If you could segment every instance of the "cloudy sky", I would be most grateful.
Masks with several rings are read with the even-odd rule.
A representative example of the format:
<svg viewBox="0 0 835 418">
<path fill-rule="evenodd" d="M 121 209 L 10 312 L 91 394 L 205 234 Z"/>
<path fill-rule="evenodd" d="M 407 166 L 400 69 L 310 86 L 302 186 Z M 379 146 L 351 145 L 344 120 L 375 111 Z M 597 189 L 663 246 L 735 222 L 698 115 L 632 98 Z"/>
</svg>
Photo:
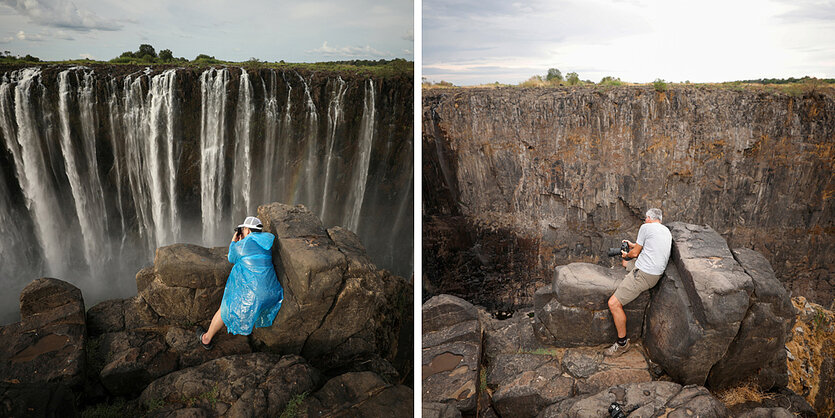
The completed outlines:
<svg viewBox="0 0 835 418">
<path fill-rule="evenodd" d="M 192 59 L 201 52 L 224 60 L 241 61 L 254 57 L 268 61 L 309 62 L 354 59 L 382 59 L 405 58 L 413 61 L 414 3 L 410 0 L 307 0 L 303 1 L 271 0 L 226 1 L 214 0 L 148 0 L 128 1 L 106 0 L 0 0 L 0 51 L 9 51 L 14 55 L 30 54 L 46 60 L 88 58 L 106 60 L 119 56 L 124 51 L 135 51 L 143 43 L 151 44 L 156 50 L 171 49 L 175 57 Z"/>
<path fill-rule="evenodd" d="M 534 0 L 517 2 L 498 0 L 423 0 L 423 76 L 432 81 L 446 80 L 461 85 L 501 82 L 516 84 L 536 74 L 545 74 L 549 68 L 559 68 L 563 74 L 576 71 L 582 80 L 598 81 L 608 74 L 631 82 L 649 82 L 659 78 L 670 81 L 713 82 L 772 77 L 835 77 L 835 1 L 785 0 L 703 0 L 698 2 L 661 0 Z"/>
</svg>

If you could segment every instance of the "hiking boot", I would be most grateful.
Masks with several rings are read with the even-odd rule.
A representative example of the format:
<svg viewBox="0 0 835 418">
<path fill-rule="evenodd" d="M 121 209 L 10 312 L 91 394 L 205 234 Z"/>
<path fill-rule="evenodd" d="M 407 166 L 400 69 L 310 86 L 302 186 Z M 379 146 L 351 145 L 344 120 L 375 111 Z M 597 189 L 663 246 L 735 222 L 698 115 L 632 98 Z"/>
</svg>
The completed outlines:
<svg viewBox="0 0 835 418">
<path fill-rule="evenodd" d="M 626 344 L 622 346 L 615 342 L 612 346 L 608 348 L 604 351 L 604 355 L 610 357 L 617 357 L 621 355 L 630 349 L 630 343 L 627 338 Z"/>
</svg>

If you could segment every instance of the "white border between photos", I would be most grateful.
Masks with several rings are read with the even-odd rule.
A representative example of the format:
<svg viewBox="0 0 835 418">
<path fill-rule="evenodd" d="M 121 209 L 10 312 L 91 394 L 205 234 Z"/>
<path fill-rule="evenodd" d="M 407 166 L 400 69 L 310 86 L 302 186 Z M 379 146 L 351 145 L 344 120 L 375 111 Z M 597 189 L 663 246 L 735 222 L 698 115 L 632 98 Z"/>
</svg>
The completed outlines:
<svg viewBox="0 0 835 418">
<path fill-rule="evenodd" d="M 422 73 L 422 0 L 414 0 L 414 47 L 413 51 L 414 61 L 414 120 L 413 125 L 414 140 L 412 148 L 413 152 L 413 169 L 414 173 L 413 204 L 414 213 L 413 220 L 414 229 L 413 262 L 413 306 L 414 310 L 413 319 L 414 326 L 413 349 L 413 359 L 414 417 L 421 417 L 422 407 L 422 388 L 421 371 L 419 367 L 422 363 L 422 343 L 421 339 L 422 331 L 421 307 L 422 303 L 422 180 L 422 119 L 422 93 L 421 89 Z"/>
</svg>

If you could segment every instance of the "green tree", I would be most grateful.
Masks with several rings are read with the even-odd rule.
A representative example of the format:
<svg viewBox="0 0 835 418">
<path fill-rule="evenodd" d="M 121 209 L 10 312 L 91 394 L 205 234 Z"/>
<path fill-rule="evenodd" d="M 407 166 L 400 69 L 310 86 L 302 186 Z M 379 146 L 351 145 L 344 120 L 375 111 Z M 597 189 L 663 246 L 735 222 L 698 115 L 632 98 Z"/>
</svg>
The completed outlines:
<svg viewBox="0 0 835 418">
<path fill-rule="evenodd" d="M 138 51 L 135 56 L 142 57 L 143 57 L 147 55 L 153 57 L 151 58 L 156 58 L 157 54 L 153 46 L 152 46 L 148 44 L 141 44 Z"/>
<path fill-rule="evenodd" d="M 663 92 L 667 90 L 667 85 L 666 81 L 660 78 L 657 78 L 653 83 L 655 90 L 659 92 Z"/>
<path fill-rule="evenodd" d="M 566 75 L 566 80 L 569 86 L 570 85 L 576 85 L 580 82 L 579 75 L 575 72 L 571 72 Z"/>
<path fill-rule="evenodd" d="M 599 84 L 601 85 L 608 86 L 618 86 L 622 85 L 622 81 L 618 77 L 606 76 L 601 79 L 601 80 Z"/>
<path fill-rule="evenodd" d="M 546 77 L 547 82 L 548 81 L 553 81 L 551 80 L 561 81 L 564 79 L 560 70 L 556 68 L 549 68 Z"/>
<path fill-rule="evenodd" d="M 169 49 L 164 49 L 159 52 L 159 59 L 166 62 L 172 61 L 174 59 L 172 51 Z"/>
<path fill-rule="evenodd" d="M 122 53 L 119 58 L 136 58 L 136 56 L 134 52 L 130 51 L 126 51 Z"/>
</svg>

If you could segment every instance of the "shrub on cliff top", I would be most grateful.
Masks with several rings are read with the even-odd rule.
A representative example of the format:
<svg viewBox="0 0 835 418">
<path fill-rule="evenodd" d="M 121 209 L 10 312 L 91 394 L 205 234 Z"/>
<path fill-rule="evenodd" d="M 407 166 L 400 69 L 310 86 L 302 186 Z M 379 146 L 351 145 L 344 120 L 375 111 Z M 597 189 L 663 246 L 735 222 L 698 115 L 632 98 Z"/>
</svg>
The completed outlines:
<svg viewBox="0 0 835 418">
<path fill-rule="evenodd" d="M 620 80 L 620 78 L 609 76 L 604 76 L 599 83 L 599 85 L 606 86 L 620 86 L 624 83 Z"/>
<path fill-rule="evenodd" d="M 663 92 L 667 90 L 667 84 L 664 79 L 658 78 L 653 82 L 653 85 L 654 89 L 658 92 Z"/>
</svg>

